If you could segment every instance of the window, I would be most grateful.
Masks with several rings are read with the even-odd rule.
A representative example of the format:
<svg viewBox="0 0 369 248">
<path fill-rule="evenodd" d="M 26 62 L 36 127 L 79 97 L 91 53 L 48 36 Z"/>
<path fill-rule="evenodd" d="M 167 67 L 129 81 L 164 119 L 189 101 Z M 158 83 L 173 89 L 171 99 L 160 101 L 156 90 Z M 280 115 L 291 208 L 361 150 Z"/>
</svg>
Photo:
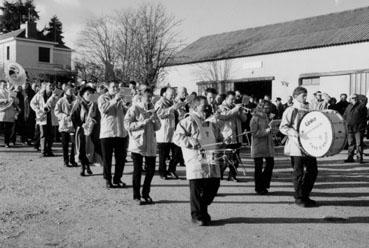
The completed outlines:
<svg viewBox="0 0 369 248">
<path fill-rule="evenodd" d="M 312 78 L 302 78 L 301 81 L 301 86 L 307 86 L 320 85 L 320 79 L 319 77 L 316 77 Z"/>
<path fill-rule="evenodd" d="M 50 63 L 50 48 L 40 47 L 39 48 L 39 62 L 46 62 Z"/>
<path fill-rule="evenodd" d="M 7 60 L 10 60 L 10 47 L 8 46 L 6 47 L 7 51 L 7 56 L 6 54 Z"/>
</svg>

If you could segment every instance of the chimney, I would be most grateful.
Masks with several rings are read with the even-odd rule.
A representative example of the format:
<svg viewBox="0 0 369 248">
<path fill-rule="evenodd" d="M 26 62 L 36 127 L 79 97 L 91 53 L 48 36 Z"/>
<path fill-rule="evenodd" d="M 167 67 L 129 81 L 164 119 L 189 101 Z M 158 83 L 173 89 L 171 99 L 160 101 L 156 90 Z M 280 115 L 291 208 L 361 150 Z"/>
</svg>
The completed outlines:
<svg viewBox="0 0 369 248">
<path fill-rule="evenodd" d="M 27 21 L 23 24 L 21 24 L 20 28 L 23 29 L 25 29 L 25 37 L 28 38 L 33 39 L 37 39 L 37 24 L 35 22 L 31 21 Z"/>
</svg>

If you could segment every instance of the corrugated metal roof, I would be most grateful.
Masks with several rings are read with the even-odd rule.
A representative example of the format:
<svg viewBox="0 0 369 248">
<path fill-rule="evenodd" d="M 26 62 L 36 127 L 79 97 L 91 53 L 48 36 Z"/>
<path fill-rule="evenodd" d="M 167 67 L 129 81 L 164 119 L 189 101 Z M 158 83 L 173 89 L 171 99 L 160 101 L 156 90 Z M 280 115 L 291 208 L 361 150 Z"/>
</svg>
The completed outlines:
<svg viewBox="0 0 369 248">
<path fill-rule="evenodd" d="M 179 52 L 170 64 L 175 65 L 242 57 L 306 49 L 360 42 L 369 41 L 369 7 L 325 15 L 292 21 L 236 31 L 212 35 L 200 38 Z"/>
</svg>

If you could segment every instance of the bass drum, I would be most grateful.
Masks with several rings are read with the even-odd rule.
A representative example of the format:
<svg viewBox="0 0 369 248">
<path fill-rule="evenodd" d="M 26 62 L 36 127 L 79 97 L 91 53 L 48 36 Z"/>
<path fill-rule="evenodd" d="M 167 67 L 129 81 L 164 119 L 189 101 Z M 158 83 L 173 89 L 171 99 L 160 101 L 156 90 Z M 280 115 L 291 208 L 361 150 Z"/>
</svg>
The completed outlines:
<svg viewBox="0 0 369 248">
<path fill-rule="evenodd" d="M 331 110 L 326 110 L 322 111 L 313 111 L 306 114 L 302 119 L 299 125 L 299 142 L 301 147 L 306 154 L 315 157 L 333 156 L 343 150 L 346 144 L 347 140 L 347 128 L 345 122 L 343 118 L 337 111 Z"/>
</svg>

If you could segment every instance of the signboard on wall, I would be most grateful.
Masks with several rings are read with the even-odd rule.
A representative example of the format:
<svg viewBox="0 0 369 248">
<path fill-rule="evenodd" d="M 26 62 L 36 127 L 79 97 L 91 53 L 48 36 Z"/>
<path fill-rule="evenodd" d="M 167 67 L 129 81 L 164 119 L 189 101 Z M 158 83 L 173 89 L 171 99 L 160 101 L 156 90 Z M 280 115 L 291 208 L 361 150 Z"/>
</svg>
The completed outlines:
<svg viewBox="0 0 369 248">
<path fill-rule="evenodd" d="M 257 69 L 262 68 L 263 65 L 262 61 L 255 61 L 251 62 L 247 62 L 243 64 L 243 69 Z"/>
</svg>

